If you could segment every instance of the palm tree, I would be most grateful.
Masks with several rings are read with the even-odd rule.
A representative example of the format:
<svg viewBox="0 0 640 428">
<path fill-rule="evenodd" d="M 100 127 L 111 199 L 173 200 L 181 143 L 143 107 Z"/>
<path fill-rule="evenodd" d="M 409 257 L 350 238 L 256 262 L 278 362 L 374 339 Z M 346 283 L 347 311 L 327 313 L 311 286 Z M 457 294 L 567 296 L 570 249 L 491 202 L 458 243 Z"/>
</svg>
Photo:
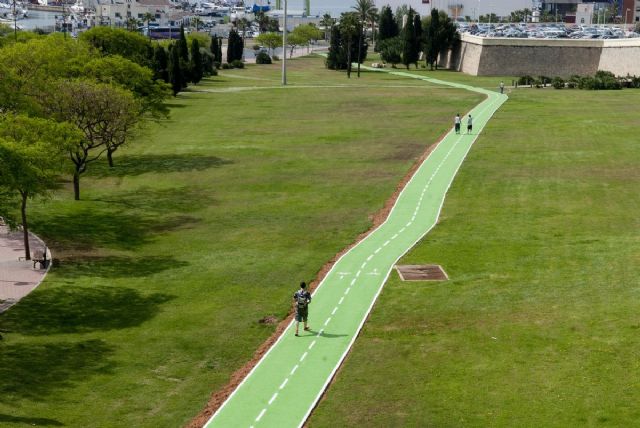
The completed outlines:
<svg viewBox="0 0 640 428">
<path fill-rule="evenodd" d="M 335 20 L 329 13 L 325 13 L 322 18 L 319 24 L 325 28 L 325 41 L 327 41 L 330 37 L 330 31 L 334 24 L 335 24 Z"/>
<path fill-rule="evenodd" d="M 367 16 L 368 19 L 371 25 L 372 31 L 372 43 L 375 49 L 376 38 L 375 37 L 376 33 L 376 29 L 375 25 L 379 18 L 379 16 L 378 9 L 374 7 L 370 10 L 368 15 Z"/>
<path fill-rule="evenodd" d="M 192 25 L 195 26 L 195 29 L 197 33 L 199 30 L 199 25 L 204 23 L 203 22 L 199 17 L 193 17 L 191 21 Z"/>
<path fill-rule="evenodd" d="M 155 21 L 155 16 L 152 14 L 148 12 L 143 15 L 143 22 L 146 22 L 147 32 L 147 33 L 150 40 L 151 36 L 149 29 L 151 20 L 152 21 Z"/>
<path fill-rule="evenodd" d="M 360 59 L 362 56 L 361 52 L 362 46 L 362 39 L 364 32 L 364 24 L 368 21 L 372 11 L 376 9 L 375 5 L 373 0 L 357 0 L 356 6 L 353 7 L 359 20 L 359 25 L 360 29 L 359 33 L 358 58 L 358 69 L 357 74 L 360 78 Z"/>
</svg>

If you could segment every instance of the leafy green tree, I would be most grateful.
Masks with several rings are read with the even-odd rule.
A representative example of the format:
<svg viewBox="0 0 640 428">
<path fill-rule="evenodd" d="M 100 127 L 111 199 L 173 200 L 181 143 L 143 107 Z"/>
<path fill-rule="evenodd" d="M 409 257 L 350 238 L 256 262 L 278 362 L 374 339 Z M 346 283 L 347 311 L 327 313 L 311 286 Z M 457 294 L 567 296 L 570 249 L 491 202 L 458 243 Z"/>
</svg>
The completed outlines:
<svg viewBox="0 0 640 428">
<path fill-rule="evenodd" d="M 399 34 L 398 29 L 398 25 L 394 19 L 392 11 L 389 6 L 384 6 L 381 10 L 379 17 L 378 24 L 378 38 L 379 42 L 389 39 L 397 37 Z"/>
<path fill-rule="evenodd" d="M 124 30 L 98 26 L 91 29 L 80 34 L 79 39 L 98 49 L 104 55 L 119 55 L 143 66 L 150 66 L 152 60 L 149 56 L 149 40 L 140 34 Z"/>
<path fill-rule="evenodd" d="M 419 44 L 414 25 L 414 12 L 412 8 L 410 8 L 407 17 L 406 24 L 402 32 L 403 46 L 402 62 L 408 70 L 410 64 L 415 64 L 417 69 L 417 64 L 419 56 Z"/>
<path fill-rule="evenodd" d="M 256 40 L 259 44 L 268 48 L 269 50 L 269 54 L 272 55 L 275 48 L 282 46 L 282 36 L 276 33 L 272 32 L 266 32 L 268 33 L 263 33 L 258 36 Z"/>
<path fill-rule="evenodd" d="M 322 37 L 322 33 L 315 24 L 312 23 L 300 25 L 294 28 L 291 35 L 297 35 L 303 40 L 302 44 L 307 46 L 309 48 L 311 41 L 317 40 Z"/>
<path fill-rule="evenodd" d="M 402 39 L 398 36 L 392 38 L 388 38 L 382 41 L 380 41 L 378 46 L 380 52 L 381 58 L 384 62 L 389 63 L 395 68 L 395 65 L 402 62 L 402 52 L 403 44 Z"/>
<path fill-rule="evenodd" d="M 109 144 L 113 136 L 121 132 L 122 120 L 127 120 L 132 110 L 123 109 L 121 100 L 127 99 L 133 106 L 136 102 L 131 93 L 115 86 L 83 80 L 75 80 L 69 81 L 63 80 L 56 83 L 46 98 L 42 100 L 43 109 L 49 117 L 61 122 L 66 121 L 76 126 L 83 133 L 83 139 L 70 149 L 68 155 L 74 166 L 73 179 L 75 200 L 80 200 L 80 177 L 87 169 L 89 164 L 99 159 L 103 153 L 109 150 Z M 142 111 L 138 105 L 138 111 Z"/>
<path fill-rule="evenodd" d="M 200 45 L 197 39 L 193 39 L 191 46 L 191 67 L 190 65 L 191 73 L 191 81 L 195 84 L 199 83 L 202 78 L 204 73 L 202 56 L 200 50 Z"/>
<path fill-rule="evenodd" d="M 52 190 L 57 187 L 59 177 L 64 169 L 65 155 L 69 148 L 78 144 L 82 139 L 82 135 L 77 128 L 67 123 L 59 123 L 44 119 L 32 118 L 22 115 L 5 115 L 0 118 L 0 190 L 5 198 L 5 202 L 11 201 L 14 196 L 19 200 L 20 210 L 20 222 L 22 226 L 26 260 L 30 260 L 29 231 L 29 225 L 27 213 L 27 201 L 37 196 L 45 196 Z M 11 205 L 4 204 L 0 209 L 0 215 L 11 221 L 13 212 Z"/>
<path fill-rule="evenodd" d="M 292 57 L 296 47 L 305 45 L 308 43 L 308 39 L 303 35 L 294 31 L 287 36 L 287 46 L 290 50 L 290 57 Z"/>
<path fill-rule="evenodd" d="M 376 9 L 373 0 L 357 0 L 356 4 L 357 5 L 353 7 L 359 20 L 358 39 L 359 37 L 358 46 L 358 53 L 357 57 L 358 59 L 357 76 L 360 77 L 360 66 L 361 64 L 360 59 L 362 56 L 362 40 L 364 36 L 364 27 L 373 11 Z"/>
<path fill-rule="evenodd" d="M 165 104 L 169 90 L 168 86 L 162 82 L 155 80 L 151 69 L 142 67 L 135 63 L 119 56 L 115 55 L 93 59 L 84 66 L 79 77 L 89 77 L 94 79 L 98 82 L 110 84 L 115 84 L 130 91 L 140 102 L 144 113 L 150 113 L 156 117 L 167 116 L 169 111 Z"/>
</svg>

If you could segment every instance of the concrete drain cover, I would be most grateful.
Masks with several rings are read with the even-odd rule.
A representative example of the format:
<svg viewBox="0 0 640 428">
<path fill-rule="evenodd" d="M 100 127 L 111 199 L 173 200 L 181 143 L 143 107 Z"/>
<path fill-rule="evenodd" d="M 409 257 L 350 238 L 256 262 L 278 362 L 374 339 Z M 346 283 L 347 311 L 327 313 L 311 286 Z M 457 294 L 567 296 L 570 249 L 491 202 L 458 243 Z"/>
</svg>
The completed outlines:
<svg viewBox="0 0 640 428">
<path fill-rule="evenodd" d="M 447 275 L 440 265 L 395 265 L 396 269 L 400 277 L 404 281 L 440 281 L 449 280 Z"/>
</svg>

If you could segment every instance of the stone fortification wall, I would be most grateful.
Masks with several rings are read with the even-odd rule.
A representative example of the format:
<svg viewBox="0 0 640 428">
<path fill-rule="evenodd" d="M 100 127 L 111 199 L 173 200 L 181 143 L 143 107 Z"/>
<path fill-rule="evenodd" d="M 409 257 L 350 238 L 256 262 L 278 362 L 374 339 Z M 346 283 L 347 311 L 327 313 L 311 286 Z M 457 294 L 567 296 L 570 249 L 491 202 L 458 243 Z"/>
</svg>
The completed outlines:
<svg viewBox="0 0 640 428">
<path fill-rule="evenodd" d="M 568 77 L 575 74 L 582 75 L 592 75 L 599 70 L 610 71 L 617 75 L 640 75 L 640 39 L 602 40 L 533 39 L 493 38 L 484 38 L 463 34 L 461 43 L 448 57 L 445 66 L 474 75 L 508 75 L 512 76 L 529 75 L 539 75 Z"/>
</svg>

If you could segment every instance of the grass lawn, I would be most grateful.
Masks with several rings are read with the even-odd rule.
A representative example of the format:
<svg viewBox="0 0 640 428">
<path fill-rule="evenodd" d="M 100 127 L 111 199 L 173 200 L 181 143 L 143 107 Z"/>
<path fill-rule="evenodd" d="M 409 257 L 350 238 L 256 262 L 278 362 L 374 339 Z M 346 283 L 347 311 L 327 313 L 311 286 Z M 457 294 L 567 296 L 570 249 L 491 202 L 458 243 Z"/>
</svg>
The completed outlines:
<svg viewBox="0 0 640 428">
<path fill-rule="evenodd" d="M 640 192 L 640 149 L 636 136 L 640 121 L 637 90 L 601 92 L 522 89 L 512 93 L 510 99 L 494 117 L 476 143 L 448 194 L 439 225 L 399 263 L 404 264 L 438 263 L 444 267 L 452 280 L 438 283 L 402 282 L 393 272 L 343 369 L 310 420 L 309 427 L 349 426 L 388 427 L 531 426 L 637 426 L 640 419 L 640 341 L 640 287 Z"/>
<path fill-rule="evenodd" d="M 116 153 L 113 171 L 103 162 L 92 164 L 81 182 L 82 200 L 74 203 L 69 185 L 48 201 L 35 201 L 31 211 L 32 230 L 44 238 L 60 261 L 37 290 L 0 318 L 0 328 L 9 330 L 0 346 L 0 426 L 43 425 L 85 427 L 174 427 L 183 425 L 203 408 L 211 393 L 226 384 L 231 373 L 248 361 L 257 347 L 273 332 L 275 326 L 258 323 L 266 315 L 284 319 L 299 280 L 312 280 L 321 266 L 370 226 L 370 216 L 381 208 L 417 157 L 450 127 L 455 111 L 466 111 L 481 100 L 478 95 L 456 90 L 435 88 L 410 80 L 377 73 L 364 73 L 361 80 L 323 69 L 322 58 L 289 61 L 290 88 L 279 88 L 279 64 L 229 71 L 172 100 L 171 121 L 151 125 L 133 145 Z"/>
</svg>

